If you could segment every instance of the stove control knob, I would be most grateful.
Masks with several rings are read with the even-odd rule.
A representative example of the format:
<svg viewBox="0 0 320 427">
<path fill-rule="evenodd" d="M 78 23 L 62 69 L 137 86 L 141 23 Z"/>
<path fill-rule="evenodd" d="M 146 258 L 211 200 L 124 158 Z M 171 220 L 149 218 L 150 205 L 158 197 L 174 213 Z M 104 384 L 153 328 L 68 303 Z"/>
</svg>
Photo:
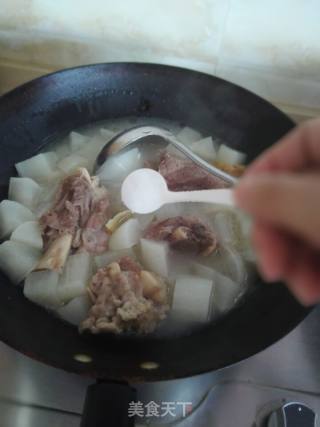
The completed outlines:
<svg viewBox="0 0 320 427">
<path fill-rule="evenodd" d="M 317 416 L 314 411 L 309 408 L 303 404 L 296 402 L 291 402 L 284 405 L 280 408 L 272 413 L 268 419 L 267 427 L 317 427 Z"/>
</svg>

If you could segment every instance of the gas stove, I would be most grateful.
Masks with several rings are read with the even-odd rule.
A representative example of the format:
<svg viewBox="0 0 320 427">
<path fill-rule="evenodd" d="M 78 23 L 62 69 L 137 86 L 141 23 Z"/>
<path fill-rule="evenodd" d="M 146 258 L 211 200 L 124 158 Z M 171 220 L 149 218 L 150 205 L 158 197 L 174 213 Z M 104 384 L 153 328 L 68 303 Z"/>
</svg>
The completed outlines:
<svg viewBox="0 0 320 427">
<path fill-rule="evenodd" d="M 298 427 L 320 426 L 317 422 L 317 413 L 320 417 L 320 307 L 314 310 L 297 328 L 280 341 L 262 352 L 238 364 L 222 370 L 186 379 L 146 384 L 136 385 L 139 401 L 134 404 L 140 408 L 139 416 L 136 413 L 137 425 L 153 426 L 166 425 L 184 427 Z M 92 380 L 51 368 L 30 359 L 1 344 L 0 349 L 0 427 L 40 427 L 44 426 L 75 427 L 79 425 L 86 389 Z"/>
</svg>

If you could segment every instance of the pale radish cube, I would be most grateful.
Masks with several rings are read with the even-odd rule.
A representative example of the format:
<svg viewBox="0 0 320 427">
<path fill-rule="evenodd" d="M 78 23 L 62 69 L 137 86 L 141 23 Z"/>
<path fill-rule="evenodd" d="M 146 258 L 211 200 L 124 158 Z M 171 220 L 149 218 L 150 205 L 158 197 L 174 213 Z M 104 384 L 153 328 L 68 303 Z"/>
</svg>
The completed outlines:
<svg viewBox="0 0 320 427">
<path fill-rule="evenodd" d="M 174 289 L 171 311 L 171 318 L 178 322 L 197 323 L 204 323 L 210 320 L 211 312 L 211 304 L 214 291 L 213 281 L 211 280 L 201 278 L 197 276 L 189 275 L 182 275 L 177 278 Z"/>
<path fill-rule="evenodd" d="M 142 231 L 139 222 L 136 218 L 131 218 L 119 227 L 111 236 L 109 242 L 109 249 L 112 251 L 116 251 L 130 248 L 138 243 L 140 239 Z"/>
<path fill-rule="evenodd" d="M 235 282 L 239 284 L 244 284 L 247 278 L 247 272 L 244 261 L 242 257 L 238 252 L 231 248 L 225 246 L 223 255 L 225 258 L 227 266 L 227 276 L 229 277 Z"/>
<path fill-rule="evenodd" d="M 61 180 L 55 180 L 50 183 L 50 185 L 43 186 L 41 192 L 38 198 L 38 202 L 35 211 L 36 216 L 39 217 L 44 213 L 48 211 L 52 206 L 54 202 L 56 194 L 60 185 Z"/>
<path fill-rule="evenodd" d="M 59 317 L 71 324 L 75 326 L 79 326 L 86 318 L 91 305 L 89 297 L 86 295 L 82 295 L 74 298 L 65 305 L 61 307 L 59 307 L 56 313 Z"/>
<path fill-rule="evenodd" d="M 212 137 L 209 137 L 202 139 L 193 143 L 192 144 L 190 148 L 191 148 L 193 152 L 205 160 L 209 162 L 211 162 L 215 160 L 217 156 L 217 152 Z"/>
<path fill-rule="evenodd" d="M 105 128 L 101 128 L 100 131 L 101 136 L 107 141 L 111 139 L 115 136 L 115 132 L 114 132 L 111 130 Z"/>
<path fill-rule="evenodd" d="M 96 160 L 102 149 L 105 145 L 106 143 L 105 139 L 100 136 L 97 136 L 93 138 L 89 138 L 87 142 L 76 152 L 79 156 L 86 158 L 88 161 L 88 169 L 90 173 L 92 173 L 96 162 Z"/>
<path fill-rule="evenodd" d="M 128 175 L 135 170 L 143 167 L 143 160 L 140 152 L 137 147 L 129 150 L 122 153 L 116 154 L 109 157 L 98 170 L 98 175 L 101 181 L 119 181 L 124 179 Z"/>
<path fill-rule="evenodd" d="M 58 157 L 55 152 L 48 152 L 44 153 L 41 153 L 28 159 L 18 163 L 15 166 L 18 172 L 19 176 L 24 177 L 28 177 L 33 179 L 37 181 L 44 181 L 50 179 L 54 173 Z"/>
<path fill-rule="evenodd" d="M 189 127 L 185 127 L 179 131 L 176 136 L 178 140 L 187 145 L 189 145 L 194 142 L 199 141 L 202 137 L 201 133 Z"/>
<path fill-rule="evenodd" d="M 20 242 L 10 241 L 6 241 L 0 245 L 0 268 L 11 280 L 14 284 L 18 284 L 33 270 L 37 263 L 40 257 L 41 253 L 39 250 Z"/>
<path fill-rule="evenodd" d="M 10 180 L 9 187 L 8 196 L 10 200 L 15 201 L 23 205 L 32 210 L 34 208 L 39 196 L 41 192 L 41 187 L 34 180 L 30 178 L 25 178 L 13 177 Z"/>
<path fill-rule="evenodd" d="M 60 160 L 70 155 L 70 149 L 68 145 L 64 140 L 63 142 L 58 145 L 54 147 L 54 151 Z"/>
<path fill-rule="evenodd" d="M 69 145 L 71 152 L 73 152 L 81 149 L 87 142 L 89 138 L 81 133 L 75 132 L 74 131 L 70 133 L 69 138 Z"/>
<path fill-rule="evenodd" d="M 25 282 L 23 291 L 26 298 L 39 305 L 51 309 L 59 307 L 61 303 L 58 297 L 57 289 L 58 289 L 59 274 L 57 272 L 49 271 L 36 271 L 38 272 L 33 272 L 27 276 Z"/>
<path fill-rule="evenodd" d="M 97 268 L 101 268 L 105 267 L 111 263 L 115 261 L 117 261 L 121 258 L 125 256 L 129 256 L 131 258 L 135 259 L 136 257 L 134 252 L 132 248 L 128 249 L 116 251 L 110 251 L 110 250 L 103 254 L 94 257 L 94 261 Z"/>
<path fill-rule="evenodd" d="M 221 144 L 217 152 L 217 157 L 216 159 L 218 162 L 230 164 L 231 165 L 240 164 L 244 163 L 246 156 L 245 154 L 237 150 L 231 148 L 224 144 Z"/>
<path fill-rule="evenodd" d="M 215 290 L 213 304 L 216 311 L 223 313 L 231 309 L 235 304 L 237 300 L 243 291 L 242 287 L 237 283 L 230 279 L 230 278 L 216 272 L 215 279 L 214 278 Z"/>
<path fill-rule="evenodd" d="M 141 253 L 143 265 L 149 270 L 163 277 L 169 277 L 169 247 L 167 242 L 160 242 L 147 239 L 141 239 L 140 242 Z"/>
<path fill-rule="evenodd" d="M 34 220 L 35 218 L 34 214 L 26 207 L 19 203 L 14 201 L 8 200 L 3 200 L 0 204 L 0 239 L 9 236 L 13 232 L 16 227 L 25 222 Z"/>
<path fill-rule="evenodd" d="M 223 244 L 227 244 L 236 245 L 239 243 L 240 233 L 240 227 L 238 219 L 234 211 L 228 210 L 218 211 L 214 216 L 213 221 L 213 228 L 217 234 L 219 242 Z"/>
<path fill-rule="evenodd" d="M 59 281 L 58 286 L 58 295 L 62 303 L 66 303 L 72 299 L 78 296 L 82 295 L 86 293 L 86 289 L 92 274 L 92 269 L 93 261 L 92 256 L 85 252 L 81 252 L 74 255 L 69 256 L 62 275 Z"/>
<path fill-rule="evenodd" d="M 18 226 L 13 232 L 9 240 L 20 242 L 40 250 L 44 249 L 43 248 L 43 241 L 39 224 L 37 221 L 28 221 Z"/>
<path fill-rule="evenodd" d="M 57 165 L 58 169 L 62 171 L 66 174 L 68 174 L 72 172 L 81 167 L 87 168 L 89 164 L 89 160 L 77 154 L 72 154 L 62 159 Z"/>
<path fill-rule="evenodd" d="M 241 284 L 235 282 L 228 277 L 222 274 L 217 271 L 206 266 L 202 265 L 198 263 L 193 263 L 193 272 L 200 277 L 205 279 L 212 280 L 214 284 L 214 296 L 213 301 L 214 311 L 222 313 L 232 308 L 239 297 L 243 291 Z"/>
</svg>

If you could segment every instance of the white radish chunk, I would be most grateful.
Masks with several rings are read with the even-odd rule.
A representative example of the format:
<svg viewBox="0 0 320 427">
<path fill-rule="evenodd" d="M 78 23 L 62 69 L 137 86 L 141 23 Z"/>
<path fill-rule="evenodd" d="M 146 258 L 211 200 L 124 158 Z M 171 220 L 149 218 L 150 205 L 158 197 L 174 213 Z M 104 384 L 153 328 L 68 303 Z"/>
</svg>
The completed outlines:
<svg viewBox="0 0 320 427">
<path fill-rule="evenodd" d="M 111 251 L 116 251 L 129 248 L 136 245 L 139 241 L 141 236 L 142 231 L 139 222 L 136 218 L 131 218 L 119 227 L 111 236 L 109 242 L 109 247 Z"/>
<path fill-rule="evenodd" d="M 82 252 L 77 254 L 69 256 L 62 275 L 59 281 L 58 286 L 58 295 L 62 303 L 66 303 L 72 299 L 78 296 L 85 294 L 88 283 L 92 273 L 92 266 L 93 262 L 91 255 L 85 252 Z"/>
<path fill-rule="evenodd" d="M 247 273 L 244 262 L 242 256 L 238 252 L 231 248 L 225 247 L 222 255 L 225 259 L 227 267 L 228 274 L 225 274 L 228 276 L 234 281 L 239 284 L 243 285 L 247 278 Z"/>
<path fill-rule="evenodd" d="M 56 312 L 58 316 L 72 325 L 79 326 L 86 318 L 91 305 L 89 298 L 86 294 L 78 297 L 73 298 L 70 302 L 63 306 L 59 308 Z"/>
<path fill-rule="evenodd" d="M 205 160 L 211 162 L 215 160 L 217 156 L 217 152 L 212 137 L 208 137 L 203 139 L 202 139 L 193 143 L 192 144 L 190 148 L 191 148 L 193 152 Z"/>
<path fill-rule="evenodd" d="M 72 172 L 81 167 L 87 168 L 89 165 L 89 160 L 77 154 L 72 154 L 62 159 L 57 165 L 58 169 L 62 171 L 66 174 L 68 174 Z"/>
<path fill-rule="evenodd" d="M 36 272 L 33 272 L 27 276 L 25 282 L 23 291 L 26 298 L 37 304 L 46 308 L 55 308 L 60 307 L 61 303 L 58 297 L 57 290 L 59 275 L 57 272 L 47 271 L 40 271 Z"/>
<path fill-rule="evenodd" d="M 214 286 L 214 296 L 213 301 L 214 311 L 219 313 L 223 313 L 232 308 L 236 301 L 243 291 L 243 287 L 226 276 L 212 269 L 197 263 L 196 262 L 193 266 L 194 273 L 205 279 L 213 280 Z"/>
<path fill-rule="evenodd" d="M 41 192 L 38 198 L 38 202 L 35 211 L 35 213 L 38 218 L 43 214 L 49 210 L 52 206 L 54 202 L 56 193 L 60 185 L 60 180 L 56 180 L 51 182 L 50 181 L 50 186 L 47 185 L 43 187 L 42 188 Z"/>
<path fill-rule="evenodd" d="M 185 145 L 189 145 L 194 142 L 201 140 L 202 136 L 201 133 L 189 127 L 185 127 L 179 131 L 176 136 L 178 140 L 185 144 Z"/>
<path fill-rule="evenodd" d="M 233 281 L 229 278 L 220 274 L 217 274 L 215 280 L 215 288 L 214 301 L 213 303 L 215 308 L 218 312 L 223 313 L 231 309 L 234 305 L 239 297 L 241 293 L 241 287 L 237 283 Z"/>
<path fill-rule="evenodd" d="M 214 289 L 212 280 L 204 279 L 197 276 L 187 275 L 182 275 L 177 278 L 174 289 L 172 305 L 170 314 L 172 319 L 177 322 L 196 323 L 204 323 L 210 320 L 211 312 L 211 306 L 212 294 L 214 293 Z"/>
<path fill-rule="evenodd" d="M 97 136 L 93 138 L 89 138 L 88 140 L 76 153 L 82 157 L 87 159 L 88 161 L 88 169 L 90 173 L 94 171 L 93 170 L 96 160 L 100 152 L 106 143 L 105 139 L 100 136 Z"/>
<path fill-rule="evenodd" d="M 60 145 L 54 146 L 54 151 L 60 160 L 70 155 L 70 149 L 68 145 L 65 141 L 65 140 L 62 142 L 58 144 Z"/>
<path fill-rule="evenodd" d="M 38 221 L 29 221 L 22 224 L 15 229 L 11 236 L 10 240 L 23 243 L 37 249 L 42 250 L 43 248 L 43 241 Z"/>
<path fill-rule="evenodd" d="M 134 249 L 124 249 L 126 250 L 114 251 L 109 251 L 101 255 L 94 257 L 94 261 L 97 268 L 102 268 L 106 266 L 112 262 L 117 261 L 122 257 L 127 256 L 134 259 L 136 258 L 135 254 L 133 250 Z"/>
<path fill-rule="evenodd" d="M 149 270 L 163 277 L 167 278 L 169 275 L 169 247 L 167 242 L 160 242 L 147 239 L 141 239 L 140 242 L 141 253 L 143 265 Z"/>
<path fill-rule="evenodd" d="M 89 138 L 86 136 L 77 132 L 74 132 L 74 131 L 70 133 L 69 138 L 69 145 L 71 152 L 79 150 L 86 144 Z"/>
<path fill-rule="evenodd" d="M 240 227 L 238 219 L 234 211 L 228 210 L 218 211 L 214 216 L 213 223 L 213 228 L 217 234 L 219 242 L 223 244 L 230 244 L 235 246 L 239 243 L 239 239 Z"/>
<path fill-rule="evenodd" d="M 194 263 L 192 266 L 192 273 L 202 278 L 208 279 L 210 280 L 214 280 L 217 274 L 221 274 L 215 270 L 213 269 L 198 263 Z"/>
<path fill-rule="evenodd" d="M 15 201 L 23 205 L 32 210 L 34 208 L 39 196 L 41 192 L 41 187 L 35 181 L 30 178 L 25 178 L 13 177 L 10 180 L 9 187 L 8 196 L 10 200 Z"/>
<path fill-rule="evenodd" d="M 19 242 L 11 241 L 6 241 L 0 245 L 0 268 L 11 280 L 15 284 L 19 284 L 34 268 L 38 261 L 40 257 L 41 253 L 40 251 L 23 243 Z"/>
<path fill-rule="evenodd" d="M 218 150 L 217 155 L 217 159 L 215 159 L 219 162 L 226 163 L 231 165 L 240 164 L 244 163 L 246 156 L 245 154 L 237 150 L 233 149 L 229 147 L 224 144 L 221 144 Z"/>
<path fill-rule="evenodd" d="M 16 164 L 15 166 L 18 172 L 19 176 L 24 177 L 28 177 L 33 179 L 37 181 L 44 181 L 50 179 L 54 174 L 57 161 L 59 157 L 53 152 L 48 152 L 42 153 L 23 161 Z"/>
<path fill-rule="evenodd" d="M 98 175 L 101 181 L 119 181 L 124 179 L 128 175 L 135 170 L 143 167 L 143 160 L 140 152 L 137 148 L 133 148 L 123 153 L 117 154 L 110 156 L 98 170 Z"/>
<path fill-rule="evenodd" d="M 104 138 L 105 138 L 106 142 L 115 136 L 115 132 L 114 132 L 111 130 L 105 128 L 101 128 L 100 131 L 101 136 Z"/>
<path fill-rule="evenodd" d="M 13 232 L 16 227 L 25 222 L 34 220 L 36 218 L 33 214 L 28 208 L 17 202 L 8 200 L 3 200 L 0 204 L 0 239 L 9 236 Z"/>
</svg>

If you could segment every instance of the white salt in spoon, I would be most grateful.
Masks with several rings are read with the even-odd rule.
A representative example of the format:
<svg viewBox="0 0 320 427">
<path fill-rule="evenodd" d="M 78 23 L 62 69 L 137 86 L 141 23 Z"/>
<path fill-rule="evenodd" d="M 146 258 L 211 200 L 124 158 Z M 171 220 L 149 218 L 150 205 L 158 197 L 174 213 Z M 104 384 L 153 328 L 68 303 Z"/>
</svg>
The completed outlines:
<svg viewBox="0 0 320 427">
<path fill-rule="evenodd" d="M 234 206 L 233 193 L 232 189 L 216 189 L 192 191 L 173 192 L 168 190 L 167 183 L 160 173 L 154 170 L 146 168 L 142 168 L 135 171 L 128 175 L 122 184 L 121 193 L 122 201 L 128 209 L 135 213 L 144 214 L 151 213 L 157 210 L 164 204 L 182 202 L 202 202 Z"/>
</svg>

